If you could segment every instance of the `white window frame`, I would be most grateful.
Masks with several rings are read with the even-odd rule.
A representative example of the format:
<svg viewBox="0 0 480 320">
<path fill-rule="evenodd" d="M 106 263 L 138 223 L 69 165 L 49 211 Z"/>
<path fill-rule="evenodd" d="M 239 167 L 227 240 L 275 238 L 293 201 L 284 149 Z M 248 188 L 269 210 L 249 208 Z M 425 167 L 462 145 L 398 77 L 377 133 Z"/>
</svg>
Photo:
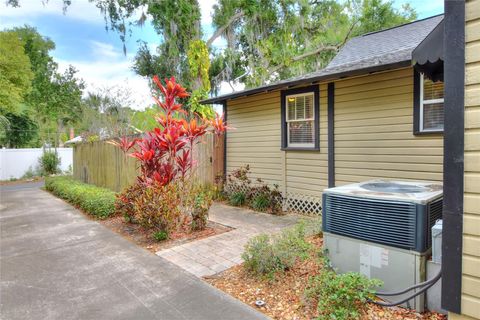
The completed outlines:
<svg viewBox="0 0 480 320">
<path fill-rule="evenodd" d="M 285 96 L 285 113 L 287 136 L 287 147 L 300 148 L 315 148 L 315 137 L 314 135 L 312 143 L 290 143 L 290 122 L 298 122 L 313 121 L 313 131 L 315 135 L 316 130 L 315 115 L 316 117 L 315 102 L 315 95 L 313 91 L 312 92 L 308 92 L 296 94 L 288 95 Z M 312 105 L 313 111 L 312 118 L 297 120 L 289 120 L 289 114 L 288 99 L 291 98 L 301 97 L 302 96 L 312 96 Z"/>
<path fill-rule="evenodd" d="M 443 132 L 443 129 L 424 129 L 424 105 L 426 104 L 430 104 L 443 103 L 444 105 L 444 98 L 440 99 L 438 99 L 424 100 L 424 75 L 420 73 L 420 103 L 419 122 L 420 120 L 419 127 L 419 131 L 422 132 Z"/>
</svg>

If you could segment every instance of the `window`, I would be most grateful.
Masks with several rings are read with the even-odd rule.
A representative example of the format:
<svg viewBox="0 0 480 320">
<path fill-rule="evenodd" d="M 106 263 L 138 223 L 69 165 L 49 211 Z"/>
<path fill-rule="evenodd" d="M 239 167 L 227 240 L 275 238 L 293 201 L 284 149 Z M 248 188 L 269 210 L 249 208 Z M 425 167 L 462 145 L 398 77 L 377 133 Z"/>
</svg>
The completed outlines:
<svg viewBox="0 0 480 320">
<path fill-rule="evenodd" d="M 420 101 L 419 105 L 420 109 L 419 125 L 419 132 L 436 132 L 443 131 L 444 123 L 444 86 L 443 82 L 434 82 L 426 78 L 422 75 L 420 75 Z"/>
<path fill-rule="evenodd" d="M 318 150 L 318 138 L 319 134 L 318 121 L 318 106 L 318 85 L 303 88 L 287 90 L 282 92 L 282 149 Z"/>
<path fill-rule="evenodd" d="M 314 127 L 314 93 L 307 93 L 305 94 L 291 95 L 286 97 L 287 115 L 287 124 L 288 146 L 309 147 L 314 147 L 314 136 L 315 132 Z"/>
</svg>

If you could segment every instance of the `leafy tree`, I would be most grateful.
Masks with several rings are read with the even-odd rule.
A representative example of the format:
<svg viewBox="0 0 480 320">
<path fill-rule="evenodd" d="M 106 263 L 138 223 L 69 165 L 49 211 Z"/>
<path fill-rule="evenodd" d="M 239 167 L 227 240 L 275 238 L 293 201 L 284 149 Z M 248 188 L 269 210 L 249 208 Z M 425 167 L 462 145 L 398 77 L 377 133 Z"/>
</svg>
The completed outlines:
<svg viewBox="0 0 480 320">
<path fill-rule="evenodd" d="M 235 14 L 243 13 L 243 17 L 225 30 L 228 47 L 241 54 L 232 57 L 247 62 L 244 66 L 238 61 L 229 61 L 230 65 L 235 65 L 244 69 L 244 77 L 240 80 L 249 87 L 256 86 L 270 82 L 295 76 L 323 68 L 333 57 L 341 46 L 351 37 L 358 34 L 385 28 L 412 20 L 417 16 L 409 6 L 399 10 L 395 9 L 392 2 L 385 2 L 378 0 L 356 0 L 340 2 L 330 0 L 324 1 L 303 1 L 283 0 L 274 2 L 266 0 L 221 0 L 214 8 L 213 22 L 218 29 L 225 25 L 226 21 Z M 219 80 L 231 79 L 229 66 L 225 65 L 224 71 Z"/>
<path fill-rule="evenodd" d="M 76 127 L 81 131 L 86 132 L 87 135 L 94 135 L 103 138 L 121 136 L 132 133 L 136 130 L 129 124 L 133 113 L 131 107 L 133 104 L 132 94 L 130 89 L 122 86 L 108 86 L 96 89 L 95 93 L 89 92 L 86 98 L 83 99 L 82 112 L 82 122 Z"/>
<path fill-rule="evenodd" d="M 38 131 L 38 127 L 35 121 L 25 112 L 19 113 L 14 113 L 10 112 L 5 114 L 5 118 L 8 120 L 8 124 L 5 129 L 0 136 L 0 145 L 11 148 L 18 148 L 27 147 L 31 146 L 31 142 L 37 137 Z"/>
<path fill-rule="evenodd" d="M 154 130 L 154 128 L 158 127 L 158 123 L 155 119 L 155 117 L 159 113 L 158 109 L 154 106 L 151 106 L 142 111 L 135 111 L 132 116 L 131 120 L 131 124 L 133 128 L 137 129 L 143 132 L 150 131 Z"/>
<path fill-rule="evenodd" d="M 393 1 L 369 0 L 365 0 L 356 5 L 360 8 L 355 11 L 361 12 L 357 18 L 358 20 L 358 26 L 353 35 L 358 35 L 399 25 L 406 22 L 414 20 L 417 17 L 415 12 L 408 3 L 403 5 L 401 10 L 395 10 L 393 7 Z"/>
<path fill-rule="evenodd" d="M 30 63 L 29 58 L 25 53 L 24 44 L 15 32 L 4 31 L 0 33 L 0 116 L 4 116 L 8 113 L 18 113 L 25 96 L 31 89 L 31 83 L 33 76 Z"/>
<path fill-rule="evenodd" d="M 221 82 L 226 81 L 232 85 L 237 82 L 245 83 L 247 87 L 255 86 L 317 70 L 325 67 L 343 44 L 351 37 L 366 32 L 374 31 L 413 20 L 417 17 L 414 11 L 408 4 L 398 11 L 393 5 L 393 1 L 371 0 L 320 1 L 316 0 L 221 0 L 214 6 L 213 23 L 215 31 L 209 39 L 203 40 L 200 25 L 200 12 L 197 0 L 159 0 L 154 2 L 147 0 L 92 0 L 105 15 L 110 28 L 119 32 L 121 39 L 124 40 L 132 23 L 144 23 L 149 16 L 162 41 L 155 52 L 151 52 L 145 43 L 141 45 L 135 59 L 134 69 L 138 74 L 146 76 L 159 75 L 161 78 L 175 76 L 194 93 L 191 98 L 190 107 L 194 109 L 198 100 L 204 97 L 209 86 L 216 92 Z M 221 36 L 227 43 L 226 50 L 212 50 L 212 43 Z M 138 10 L 142 11 L 139 21 L 132 21 Z M 18 5 L 18 0 L 8 0 L 7 3 L 14 6 Z M 66 7 L 71 4 L 72 0 L 63 0 Z M 211 60 L 208 64 L 204 62 L 207 56 Z M 205 47 L 209 51 L 205 55 Z"/>
<path fill-rule="evenodd" d="M 65 126 L 72 126 L 81 120 L 82 114 L 81 98 L 84 87 L 83 81 L 76 76 L 77 71 L 70 65 L 63 73 L 59 72 L 57 63 L 53 59 L 49 52 L 55 49 L 55 43 L 47 37 L 41 35 L 35 28 L 27 26 L 15 28 L 9 31 L 22 40 L 24 51 L 30 60 L 29 67 L 33 73 L 33 79 L 31 79 L 31 90 L 25 97 L 25 103 L 31 110 L 31 112 L 38 124 L 41 140 L 57 144 L 60 134 L 65 131 Z"/>
</svg>

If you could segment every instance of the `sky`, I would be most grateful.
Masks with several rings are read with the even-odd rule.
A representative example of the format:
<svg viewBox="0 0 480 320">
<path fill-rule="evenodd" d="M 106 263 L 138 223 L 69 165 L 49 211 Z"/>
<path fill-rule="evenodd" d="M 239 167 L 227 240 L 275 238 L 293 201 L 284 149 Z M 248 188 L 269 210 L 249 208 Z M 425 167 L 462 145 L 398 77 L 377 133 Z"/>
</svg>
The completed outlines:
<svg viewBox="0 0 480 320">
<path fill-rule="evenodd" d="M 56 43 L 56 48 L 52 54 L 60 69 L 64 69 L 69 65 L 73 65 L 78 71 L 78 76 L 84 79 L 88 90 L 92 91 L 111 86 L 119 86 L 123 88 L 127 88 L 131 91 L 135 109 L 142 109 L 152 103 L 147 79 L 136 75 L 131 69 L 133 59 L 138 47 L 138 41 L 144 41 L 148 43 L 149 47 L 154 48 L 158 45 L 159 39 L 153 28 L 148 22 L 142 27 L 135 27 L 126 42 L 127 54 L 123 54 L 123 46 L 117 33 L 105 29 L 104 17 L 96 7 L 87 0 L 74 0 L 64 15 L 62 0 L 20 0 L 21 8 L 6 7 L 5 1 L 0 1 L 0 30 L 27 24 L 36 28 L 41 34 L 50 38 Z M 394 5 L 400 7 L 407 2 L 418 12 L 418 18 L 423 18 L 438 14 L 443 13 L 443 0 L 394 0 Z M 199 0 L 202 17 L 202 29 L 207 39 L 213 32 L 211 14 L 216 0 Z M 231 89 L 226 85 L 221 88 L 220 94 L 228 93 Z M 213 46 L 222 47 L 224 42 L 220 40 L 215 42 Z"/>
</svg>

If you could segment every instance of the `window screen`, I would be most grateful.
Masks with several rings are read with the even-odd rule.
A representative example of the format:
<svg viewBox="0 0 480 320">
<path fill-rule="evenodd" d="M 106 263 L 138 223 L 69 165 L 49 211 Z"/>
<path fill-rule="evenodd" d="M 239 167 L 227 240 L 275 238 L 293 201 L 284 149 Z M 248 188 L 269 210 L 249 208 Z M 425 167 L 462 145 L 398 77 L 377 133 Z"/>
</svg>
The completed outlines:
<svg viewBox="0 0 480 320">
<path fill-rule="evenodd" d="M 421 131 L 432 131 L 443 130 L 444 118 L 444 86 L 443 82 L 434 82 L 428 79 L 424 78 L 422 74 L 423 85 L 422 88 L 421 120 Z"/>
<path fill-rule="evenodd" d="M 286 107 L 287 118 L 286 116 L 287 124 L 288 144 L 289 146 L 310 147 L 314 145 L 314 136 L 315 132 L 314 117 L 314 93 L 307 93 L 305 94 L 286 96 Z"/>
</svg>

